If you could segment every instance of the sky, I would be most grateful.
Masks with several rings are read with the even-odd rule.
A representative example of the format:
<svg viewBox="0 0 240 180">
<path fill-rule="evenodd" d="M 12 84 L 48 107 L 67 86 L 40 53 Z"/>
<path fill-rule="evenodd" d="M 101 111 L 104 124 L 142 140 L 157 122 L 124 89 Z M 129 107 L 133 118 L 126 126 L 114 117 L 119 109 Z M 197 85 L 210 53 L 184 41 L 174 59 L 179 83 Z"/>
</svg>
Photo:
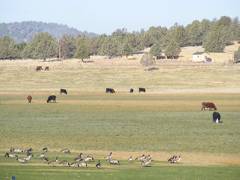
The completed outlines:
<svg viewBox="0 0 240 180">
<path fill-rule="evenodd" d="M 83 31 L 87 31 L 102 34 L 104 33 L 109 34 L 119 28 L 125 28 L 129 31 L 139 31 L 143 29 L 147 30 L 150 26 L 164 26 L 169 27 L 176 23 L 183 25 L 186 25 L 197 19 L 198 20 L 207 19 L 211 20 L 223 16 L 236 17 L 240 17 L 240 0 L 0 0 L 0 22 L 11 22 L 32 21 L 53 22 L 61 24 L 65 24 Z"/>
</svg>

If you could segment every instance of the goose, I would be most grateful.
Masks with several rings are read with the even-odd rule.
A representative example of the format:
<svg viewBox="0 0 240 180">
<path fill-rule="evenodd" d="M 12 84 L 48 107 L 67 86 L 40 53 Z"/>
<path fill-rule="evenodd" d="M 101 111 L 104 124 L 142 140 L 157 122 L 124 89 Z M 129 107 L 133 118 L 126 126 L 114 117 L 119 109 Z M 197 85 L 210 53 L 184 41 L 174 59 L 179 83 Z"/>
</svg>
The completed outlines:
<svg viewBox="0 0 240 180">
<path fill-rule="evenodd" d="M 78 162 L 80 161 L 83 161 L 84 160 L 83 157 L 83 153 L 81 153 L 75 158 L 73 159 Z"/>
<path fill-rule="evenodd" d="M 58 157 L 56 157 L 55 160 L 48 161 L 49 166 L 51 163 L 54 167 L 56 164 L 56 163 L 60 162 L 58 161 Z"/>
<path fill-rule="evenodd" d="M 86 157 L 85 159 L 84 157 L 84 162 L 87 162 L 94 161 L 94 158 L 92 157 Z"/>
<path fill-rule="evenodd" d="M 32 157 L 32 154 L 24 158 L 22 159 L 25 159 L 26 161 L 30 161 Z"/>
<path fill-rule="evenodd" d="M 16 158 L 17 156 L 18 155 L 6 152 L 4 156 L 4 157 L 11 158 Z"/>
<path fill-rule="evenodd" d="M 63 149 L 62 148 L 61 152 L 66 154 L 70 154 L 71 153 L 69 149 L 67 148 Z"/>
<path fill-rule="evenodd" d="M 79 163 L 75 162 L 74 162 L 70 164 L 70 167 L 75 167 L 73 168 L 79 167 Z"/>
<path fill-rule="evenodd" d="M 41 150 L 46 153 L 48 152 L 48 148 L 46 147 L 45 147 Z"/>
<path fill-rule="evenodd" d="M 109 159 L 109 163 L 112 165 L 120 165 L 120 164 L 119 160 Z"/>
<path fill-rule="evenodd" d="M 28 155 L 32 154 L 33 149 L 31 148 L 27 149 L 23 151 Z"/>
<path fill-rule="evenodd" d="M 87 167 L 87 163 L 85 162 L 80 162 L 79 165 L 79 167 Z"/>
<path fill-rule="evenodd" d="M 106 159 L 105 157 L 106 161 L 109 161 L 112 157 L 112 152 L 110 152 L 109 155 L 107 155 Z"/>
<path fill-rule="evenodd" d="M 131 155 L 128 159 L 129 162 L 132 162 L 133 161 L 133 157 Z"/>
<path fill-rule="evenodd" d="M 44 162 L 49 162 L 49 159 L 48 158 L 44 156 L 42 159 Z"/>
<path fill-rule="evenodd" d="M 23 158 L 23 159 L 18 158 L 18 156 L 16 156 L 16 160 L 21 163 L 26 163 L 27 161 L 27 160 Z"/>
<path fill-rule="evenodd" d="M 142 161 L 146 158 L 145 154 L 141 154 L 143 155 L 138 157 L 134 160 Z"/>
<path fill-rule="evenodd" d="M 181 160 L 181 156 L 179 155 L 180 156 L 174 155 L 168 159 L 168 162 L 172 163 L 176 163 L 180 161 Z"/>
<path fill-rule="evenodd" d="M 64 166 L 70 167 L 70 163 L 66 160 L 63 160 L 58 163 Z"/>
<path fill-rule="evenodd" d="M 14 147 L 13 152 L 16 153 L 22 153 L 25 152 L 21 149 L 19 148 L 15 149 Z"/>
<path fill-rule="evenodd" d="M 39 156 L 39 158 L 43 159 L 45 156 L 46 158 L 45 153 L 41 153 Z"/>
<path fill-rule="evenodd" d="M 98 169 L 102 167 L 101 166 L 100 159 L 96 165 L 96 169 L 97 167 Z"/>
<path fill-rule="evenodd" d="M 151 160 L 143 161 L 141 162 L 141 166 L 144 167 L 150 167 L 151 165 L 151 161 L 153 160 L 149 159 Z"/>
</svg>

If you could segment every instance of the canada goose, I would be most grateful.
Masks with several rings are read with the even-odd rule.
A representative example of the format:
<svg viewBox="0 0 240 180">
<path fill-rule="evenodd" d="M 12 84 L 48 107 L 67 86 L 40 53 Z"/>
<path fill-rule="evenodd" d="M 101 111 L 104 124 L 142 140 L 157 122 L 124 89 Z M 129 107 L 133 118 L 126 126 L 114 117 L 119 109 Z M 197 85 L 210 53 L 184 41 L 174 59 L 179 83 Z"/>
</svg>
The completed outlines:
<svg viewBox="0 0 240 180">
<path fill-rule="evenodd" d="M 80 161 L 83 161 L 84 160 L 83 157 L 83 153 L 81 153 L 75 158 L 73 159 L 78 162 Z"/>
<path fill-rule="evenodd" d="M 17 148 L 15 149 L 14 147 L 13 152 L 16 153 L 23 153 L 25 151 L 19 148 Z"/>
<path fill-rule="evenodd" d="M 42 159 L 44 162 L 48 162 L 50 160 L 48 158 L 44 156 Z"/>
<path fill-rule="evenodd" d="M 61 152 L 66 154 L 70 154 L 71 153 L 69 149 L 67 148 L 63 149 L 62 148 Z"/>
<path fill-rule="evenodd" d="M 76 167 L 74 168 L 79 167 L 79 163 L 78 162 L 74 162 L 70 164 L 70 167 Z"/>
<path fill-rule="evenodd" d="M 153 160 L 149 159 L 151 160 L 143 161 L 141 162 L 141 166 L 144 167 L 150 167 L 151 165 L 151 161 Z"/>
<path fill-rule="evenodd" d="M 112 152 L 110 152 L 109 155 L 107 155 L 106 159 L 105 157 L 106 161 L 109 161 L 112 157 Z"/>
<path fill-rule="evenodd" d="M 32 157 L 32 155 L 30 155 L 24 158 L 26 161 L 30 161 Z"/>
<path fill-rule="evenodd" d="M 58 163 L 64 166 L 70 167 L 70 163 L 66 160 L 63 160 Z"/>
<path fill-rule="evenodd" d="M 18 158 L 18 156 L 16 156 L 16 160 L 21 163 L 26 163 L 27 161 L 27 160 L 23 158 L 23 159 Z"/>
<path fill-rule="evenodd" d="M 145 154 L 141 154 L 143 155 L 138 157 L 134 160 L 142 161 L 146 158 Z"/>
<path fill-rule="evenodd" d="M 131 155 L 128 159 L 129 162 L 133 161 L 133 157 Z"/>
<path fill-rule="evenodd" d="M 85 162 L 79 162 L 79 167 L 87 167 L 87 163 Z"/>
<path fill-rule="evenodd" d="M 181 160 L 181 156 L 179 155 L 180 156 L 174 155 L 168 159 L 168 162 L 172 163 L 176 163 L 180 161 Z"/>
<path fill-rule="evenodd" d="M 45 156 L 46 158 L 45 153 L 41 153 L 39 156 L 39 158 L 43 159 Z"/>
<path fill-rule="evenodd" d="M 18 155 L 6 152 L 4 156 L 4 157 L 11 158 L 16 158 L 17 156 Z"/>
<path fill-rule="evenodd" d="M 94 158 L 92 157 L 86 157 L 85 159 L 84 157 L 84 162 L 87 162 L 94 161 Z"/>
<path fill-rule="evenodd" d="M 55 159 L 55 160 L 48 161 L 48 164 L 52 164 L 53 166 L 57 166 L 56 165 L 59 161 L 57 156 Z"/>
<path fill-rule="evenodd" d="M 120 165 L 120 164 L 119 160 L 109 159 L 109 163 L 112 165 Z"/>
<path fill-rule="evenodd" d="M 33 149 L 31 148 L 27 149 L 23 151 L 28 155 L 32 154 Z"/>
<path fill-rule="evenodd" d="M 97 165 L 96 163 L 96 168 L 99 168 L 97 169 L 101 168 L 101 164 L 99 159 Z"/>
<path fill-rule="evenodd" d="M 48 148 L 46 147 L 45 147 L 41 150 L 46 153 L 48 152 Z"/>
</svg>

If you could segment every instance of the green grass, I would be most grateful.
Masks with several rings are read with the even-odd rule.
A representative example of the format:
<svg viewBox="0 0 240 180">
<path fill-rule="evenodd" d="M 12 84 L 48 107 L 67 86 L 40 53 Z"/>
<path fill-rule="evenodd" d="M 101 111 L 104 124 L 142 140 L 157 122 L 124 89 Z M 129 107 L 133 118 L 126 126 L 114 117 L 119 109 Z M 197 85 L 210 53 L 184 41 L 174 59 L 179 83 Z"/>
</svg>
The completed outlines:
<svg viewBox="0 0 240 180">
<path fill-rule="evenodd" d="M 239 108 L 239 94 L 223 95 L 225 94 L 213 95 L 190 95 L 188 98 L 181 95 L 174 95 L 167 97 L 164 95 L 150 95 L 134 96 L 126 95 L 97 95 L 63 96 L 58 98 L 58 103 L 54 104 L 46 104 L 46 101 L 38 102 L 38 98 L 44 100 L 45 96 L 34 96 L 36 104 L 26 104 L 24 99 L 20 96 L 8 96 L 0 97 L 1 106 L 0 117 L 0 128 L 1 140 L 0 149 L 4 150 L 12 146 L 29 146 L 39 149 L 44 146 L 48 146 L 55 149 L 66 147 L 71 149 L 94 150 L 146 151 L 195 152 L 228 153 L 239 153 L 240 145 L 240 124 L 238 120 L 240 115 Z M 217 100 L 219 109 L 222 114 L 223 124 L 216 125 L 211 122 L 212 112 L 200 112 L 200 106 L 201 100 L 204 96 L 205 99 Z"/>
<path fill-rule="evenodd" d="M 124 180 L 131 180 L 135 179 L 142 180 L 148 179 L 155 180 L 163 179 L 174 180 L 231 180 L 238 180 L 240 176 L 240 167 L 211 166 L 206 167 L 192 166 L 194 167 L 182 166 L 170 166 L 172 167 L 164 166 L 158 166 L 147 168 L 130 168 L 126 169 L 119 167 L 115 167 L 111 169 L 102 169 L 96 170 L 95 168 L 79 169 L 63 168 L 55 167 L 55 168 L 43 166 L 23 166 L 16 165 L 14 166 L 0 166 L 0 179 L 10 179 L 11 176 L 15 175 L 17 180 L 24 180 L 28 179 L 35 180 L 47 180 L 49 179 L 53 180 L 55 179 L 60 180 L 73 179 L 71 180 L 80 179 L 86 179 L 90 180 L 101 179 L 107 180 L 108 179 L 115 180 L 113 179 Z"/>
</svg>

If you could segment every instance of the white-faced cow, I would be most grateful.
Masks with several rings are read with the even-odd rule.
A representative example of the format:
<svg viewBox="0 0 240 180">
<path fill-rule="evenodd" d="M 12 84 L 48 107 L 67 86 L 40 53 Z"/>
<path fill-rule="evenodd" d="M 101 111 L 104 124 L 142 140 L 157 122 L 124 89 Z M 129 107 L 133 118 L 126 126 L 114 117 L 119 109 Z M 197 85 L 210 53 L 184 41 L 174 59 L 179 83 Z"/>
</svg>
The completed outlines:
<svg viewBox="0 0 240 180">
<path fill-rule="evenodd" d="M 201 110 L 207 110 L 205 109 L 212 110 L 217 110 L 217 109 L 214 103 L 210 102 L 202 102 L 202 106 Z"/>
<path fill-rule="evenodd" d="M 32 96 L 30 95 L 27 96 L 28 103 L 31 103 L 32 101 Z"/>
</svg>

